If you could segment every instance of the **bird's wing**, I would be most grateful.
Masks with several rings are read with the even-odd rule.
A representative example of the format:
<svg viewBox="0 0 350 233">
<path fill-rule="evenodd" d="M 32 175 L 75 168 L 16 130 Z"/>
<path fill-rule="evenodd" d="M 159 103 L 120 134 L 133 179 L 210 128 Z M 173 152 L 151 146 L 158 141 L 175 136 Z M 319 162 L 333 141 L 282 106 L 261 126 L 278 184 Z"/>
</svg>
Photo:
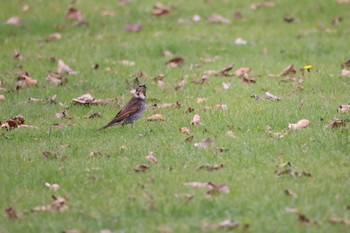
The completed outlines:
<svg viewBox="0 0 350 233">
<path fill-rule="evenodd" d="M 103 127 L 104 128 L 120 123 L 131 115 L 135 113 L 142 107 L 142 104 L 137 97 L 132 97 L 128 103 L 119 111 L 113 119 L 113 120 Z"/>
</svg>

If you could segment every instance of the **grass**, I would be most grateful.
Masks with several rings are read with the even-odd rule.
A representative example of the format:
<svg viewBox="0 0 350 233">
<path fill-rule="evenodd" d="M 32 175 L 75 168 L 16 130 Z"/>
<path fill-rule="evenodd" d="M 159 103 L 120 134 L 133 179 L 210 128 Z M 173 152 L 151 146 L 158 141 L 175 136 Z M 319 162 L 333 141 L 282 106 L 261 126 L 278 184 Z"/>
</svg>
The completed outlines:
<svg viewBox="0 0 350 233">
<path fill-rule="evenodd" d="M 339 104 L 349 103 L 350 78 L 339 77 L 340 65 L 348 58 L 349 21 L 346 17 L 350 4 L 339 4 L 335 1 L 277 1 L 274 8 L 263 7 L 256 11 L 249 10 L 250 1 L 164 1 L 165 6 L 171 6 L 171 14 L 159 17 L 150 16 L 154 1 L 134 1 L 120 8 L 115 1 L 79 1 L 75 5 L 84 15 L 90 26 L 77 27 L 63 18 L 70 2 L 42 1 L 31 0 L 28 12 L 21 12 L 23 1 L 5 1 L 0 11 L 0 57 L 0 79 L 7 90 L 13 88 L 21 67 L 40 82 L 38 86 L 17 91 L 2 92 L 7 101 L 0 103 L 0 120 L 20 114 L 24 115 L 27 124 L 39 126 L 38 130 L 29 129 L 1 130 L 0 145 L 0 197 L 0 232 L 61 232 L 71 229 L 79 229 L 83 232 L 98 232 L 103 229 L 109 229 L 113 232 L 165 232 L 170 229 L 174 232 L 189 232 L 216 231 L 202 228 L 205 223 L 216 224 L 226 219 L 249 225 L 248 232 L 344 232 L 350 229 L 347 225 L 329 223 L 328 218 L 332 216 L 350 219 L 348 189 L 349 185 L 350 143 L 349 126 L 333 129 L 326 128 L 328 121 L 335 117 L 343 119 L 349 118 L 349 113 L 343 114 L 336 112 Z M 125 84 L 142 70 L 149 76 L 140 80 L 147 84 L 148 105 L 180 102 L 183 106 L 178 109 L 147 110 L 134 127 L 114 127 L 101 132 L 96 130 L 110 120 L 119 109 L 113 105 L 86 107 L 72 104 L 71 100 L 85 93 L 90 93 L 97 98 L 118 98 L 122 105 L 131 97 Z M 237 77 L 209 76 L 210 83 L 201 85 L 192 82 L 209 70 L 219 70 L 233 63 L 235 68 L 249 66 L 257 80 L 256 84 L 246 85 Z M 288 64 L 294 64 L 298 69 L 310 63 L 314 68 L 306 76 L 302 91 L 295 91 L 296 83 L 284 83 L 269 74 L 279 74 Z M 55 70 L 57 64 L 49 59 L 52 55 L 63 60 L 80 74 L 68 77 L 69 82 L 62 86 L 55 86 L 45 81 L 48 70 Z M 231 192 L 207 197 L 204 189 L 186 187 L 182 184 L 194 181 L 227 184 Z M 275 132 L 282 132 L 290 122 L 294 123 L 303 118 L 311 120 L 310 128 L 293 132 L 281 139 L 265 135 L 265 130 L 268 125 Z M 66 197 L 69 208 L 65 213 L 56 211 L 31 213 L 31 208 L 51 203 L 52 194 Z M 65 109 L 58 104 L 30 103 L 28 97 L 48 98 L 55 94 L 58 101 L 68 106 L 67 111 L 72 120 L 53 118 L 54 114 Z M 274 172 L 282 162 L 291 162 L 294 170 L 310 172 L 312 177 L 275 176 Z M 185 59 L 185 64 L 177 68 L 166 68 L 163 50 L 169 50 Z M 179 132 L 179 127 L 189 127 L 194 113 L 202 117 L 203 125 L 190 127 L 194 142 L 185 143 L 187 136 Z M 144 173 L 137 173 L 133 170 L 137 164 L 148 164 L 145 158 L 149 151 L 154 152 L 159 162 Z M 229 25 L 211 24 L 206 20 L 214 12 L 232 20 Z M 194 148 L 193 143 L 207 137 L 215 138 L 215 145 L 207 150 Z M 284 212 L 286 207 L 297 208 L 311 220 L 311 224 L 298 223 L 296 214 Z M 280 102 L 253 100 L 252 94 L 263 96 L 266 90 L 282 98 Z M 137 33 L 124 33 L 124 24 L 142 22 L 143 30 Z M 160 89 L 152 79 L 161 73 L 166 74 L 165 82 L 171 86 L 170 90 Z M 225 164 L 221 170 L 211 172 L 196 170 L 202 164 Z M 177 24 L 178 18 L 187 19 L 196 14 L 202 15 L 199 23 Z M 6 19 L 15 15 L 21 16 L 23 23 L 17 26 L 5 25 Z M 61 28 L 62 40 L 45 42 L 46 37 Z M 156 113 L 163 114 L 165 122 L 147 122 L 146 118 Z M 21 217 L 9 220 L 4 208 L 13 207 Z M 287 14 L 300 18 L 300 22 L 288 24 L 282 20 Z M 58 152 L 57 159 L 45 159 L 41 153 L 45 151 Z M 55 192 L 44 186 L 45 182 L 58 183 L 61 187 Z M 183 89 L 175 93 L 174 88 L 184 76 L 187 81 Z M 102 112 L 102 119 L 83 119 L 92 112 Z M 21 62 L 12 58 L 14 49 L 18 49 L 24 58 Z M 247 46 L 237 46 L 234 42 L 237 36 L 247 40 Z M 220 57 L 211 63 L 202 63 L 200 57 Z M 192 200 L 174 198 L 176 194 L 192 194 Z M 297 193 L 297 198 L 288 197 L 283 191 L 288 188 Z M 331 20 L 339 16 L 344 18 L 340 25 L 332 26 Z M 135 61 L 136 65 L 130 67 L 119 64 L 121 60 Z M 227 104 L 228 111 L 216 110 L 216 104 Z M 233 19 L 234 11 L 242 12 L 243 20 Z M 231 88 L 223 91 L 222 82 L 232 82 Z M 105 17 L 100 13 L 105 10 L 113 12 L 115 16 Z M 89 152 L 99 152 L 103 155 L 89 159 Z M 226 137 L 227 130 L 233 130 L 237 138 Z M 198 97 L 207 98 L 207 102 L 199 105 L 196 101 Z M 54 128 L 53 123 L 64 123 L 64 128 Z M 101 67 L 93 71 L 91 66 L 97 62 Z M 216 147 L 229 149 L 219 154 Z M 195 112 L 185 113 L 190 106 Z M 265 47 L 269 50 L 267 55 L 262 52 Z M 199 64 L 199 68 L 192 68 L 191 64 Z M 207 111 L 202 110 L 204 106 L 212 107 Z M 60 145 L 70 145 L 63 149 Z"/>
</svg>

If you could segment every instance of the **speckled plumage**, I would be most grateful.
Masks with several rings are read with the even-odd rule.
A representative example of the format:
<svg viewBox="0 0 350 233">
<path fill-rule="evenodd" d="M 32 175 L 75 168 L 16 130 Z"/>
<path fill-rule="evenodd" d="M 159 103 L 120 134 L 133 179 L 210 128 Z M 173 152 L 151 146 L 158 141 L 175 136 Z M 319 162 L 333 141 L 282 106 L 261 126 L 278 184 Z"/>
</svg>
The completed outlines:
<svg viewBox="0 0 350 233">
<path fill-rule="evenodd" d="M 132 124 L 133 128 L 134 126 L 134 122 L 138 120 L 143 114 L 145 110 L 146 106 L 146 85 L 144 84 L 139 84 L 137 90 L 136 88 L 135 96 L 132 97 L 129 101 L 117 114 L 112 121 L 107 124 L 100 129 L 104 129 L 115 125 L 119 125 Z"/>
</svg>

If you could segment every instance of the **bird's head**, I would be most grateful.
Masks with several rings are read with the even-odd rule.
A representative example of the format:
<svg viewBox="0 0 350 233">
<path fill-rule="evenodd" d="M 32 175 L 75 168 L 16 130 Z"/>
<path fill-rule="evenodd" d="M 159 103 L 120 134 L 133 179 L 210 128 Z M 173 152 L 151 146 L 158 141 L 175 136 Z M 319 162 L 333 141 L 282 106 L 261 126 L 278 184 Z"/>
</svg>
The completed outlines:
<svg viewBox="0 0 350 233">
<path fill-rule="evenodd" d="M 136 95 L 142 99 L 145 99 L 146 97 L 146 85 L 141 83 L 139 83 L 137 88 L 136 91 Z"/>
</svg>

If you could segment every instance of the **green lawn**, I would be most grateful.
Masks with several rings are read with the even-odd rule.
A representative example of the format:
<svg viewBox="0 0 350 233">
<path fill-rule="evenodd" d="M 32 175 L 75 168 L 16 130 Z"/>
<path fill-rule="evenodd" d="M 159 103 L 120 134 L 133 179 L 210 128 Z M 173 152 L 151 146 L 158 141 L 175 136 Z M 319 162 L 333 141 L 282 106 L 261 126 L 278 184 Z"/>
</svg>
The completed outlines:
<svg viewBox="0 0 350 233">
<path fill-rule="evenodd" d="M 277 232 L 350 232 L 350 123 L 331 129 L 326 126 L 334 117 L 349 121 L 350 113 L 337 112 L 339 105 L 350 103 L 350 77 L 340 77 L 341 64 L 350 59 L 349 50 L 350 23 L 349 19 L 350 3 L 340 3 L 336 0 L 274 1 L 263 1 L 195 0 L 161 1 L 170 11 L 168 15 L 156 16 L 151 14 L 156 0 L 131 0 L 122 5 L 115 1 L 75 1 L 4 0 L 0 8 L 0 92 L 6 99 L 0 103 L 0 120 L 3 124 L 8 118 L 22 114 L 25 118 L 25 124 L 39 128 L 0 129 L 0 232 L 64 232 L 75 228 L 79 232 L 138 232 L 216 232 L 220 231 Z M 112 127 L 102 131 L 97 130 L 112 119 L 131 96 L 127 83 L 133 84 L 136 76 L 141 70 L 146 74 L 138 79 L 147 85 L 148 108 L 133 129 L 130 125 Z M 78 73 L 74 75 L 63 75 L 69 81 L 60 86 L 45 81 L 48 71 L 56 71 L 59 58 Z M 73 104 L 71 100 L 89 92 L 97 99 L 111 99 L 109 104 L 85 106 Z M 29 72 L 30 77 L 38 81 L 38 86 L 16 89 L 17 78 L 22 71 Z M 76 21 L 64 19 L 66 12 L 71 5 L 82 12 L 84 21 L 81 26 L 76 26 Z M 209 83 L 193 83 L 211 70 L 219 71 L 232 64 L 231 76 L 208 75 Z M 233 74 L 239 67 L 251 67 L 250 77 L 257 83 L 247 84 Z M 184 65 L 172 68 L 165 64 L 172 58 L 162 55 L 165 50 L 184 59 Z M 297 130 L 288 130 L 288 123 L 296 123 L 301 119 L 308 119 L 311 123 L 308 128 Z M 190 182 L 211 182 L 216 185 L 225 185 L 213 189 L 184 186 Z M 206 138 L 214 138 L 214 145 L 206 149 L 197 148 L 193 145 Z M 140 21 L 142 26 L 140 32 L 125 32 L 124 25 Z M 220 15 L 229 20 L 228 24 L 208 22 L 208 18 L 214 14 Z M 290 64 L 294 64 L 297 73 L 279 77 L 279 73 Z M 151 106 L 178 102 L 182 105 L 178 108 L 155 108 Z M 23 21 L 18 25 L 5 24 L 11 16 L 19 16 Z M 159 161 L 155 165 L 144 159 L 151 150 Z M 267 100 L 264 95 L 267 91 L 281 98 L 281 102 Z M 146 119 L 158 112 L 166 120 L 151 122 Z M 164 73 L 165 88 L 160 88 L 154 78 Z M 195 113 L 200 115 L 202 123 L 193 127 L 190 123 Z M 224 164 L 221 169 L 210 171 L 198 167 Z M 135 167 L 141 164 L 150 166 L 146 172 L 135 172 Z M 53 205 L 52 195 L 65 198 L 65 202 Z M 48 41 L 49 34 L 60 32 L 61 39 Z M 219 225 L 225 220 L 239 223 L 238 227 Z M 102 118 L 87 119 L 83 117 L 100 111 Z M 275 133 L 287 131 L 283 138 L 269 135 L 268 129 Z M 53 116 L 64 109 L 68 117 L 57 119 Z M 45 182 L 59 185 L 58 191 L 45 186 Z M 57 104 L 46 102 L 52 95 L 57 95 Z M 246 40 L 246 45 L 234 44 L 237 37 Z M 185 79 L 185 84 L 179 91 L 174 90 L 181 80 Z M 180 132 L 180 127 L 188 127 L 191 132 L 187 135 Z M 305 65 L 313 65 L 311 72 L 301 71 Z M 14 50 L 19 52 L 23 59 L 14 59 Z M 194 14 L 201 17 L 199 23 L 191 20 Z M 331 20 L 342 17 L 339 24 L 333 25 Z M 218 104 L 226 104 L 227 110 L 217 109 Z M 28 98 L 41 98 L 42 102 L 31 102 Z M 281 81 L 289 77 L 304 81 Z M 284 17 L 293 18 L 292 24 L 285 22 Z M 122 60 L 135 63 L 131 66 L 122 64 Z M 234 131 L 235 138 L 227 136 L 228 131 Z M 233 15 L 239 11 L 243 18 L 238 19 Z M 52 154 L 48 159 L 42 155 L 45 151 Z M 250 97 L 254 94 L 262 98 L 258 101 Z M 223 83 L 231 84 L 228 90 L 223 88 Z M 197 98 L 205 98 L 204 103 L 197 103 Z M 17 213 L 11 215 L 7 208 L 11 208 Z M 291 195 L 286 194 L 286 189 L 293 191 Z M 194 140 L 185 142 L 192 135 Z M 25 3 L 30 7 L 23 10 Z M 98 69 L 91 68 L 97 63 Z M 283 167 L 288 162 L 292 165 Z"/>
</svg>

